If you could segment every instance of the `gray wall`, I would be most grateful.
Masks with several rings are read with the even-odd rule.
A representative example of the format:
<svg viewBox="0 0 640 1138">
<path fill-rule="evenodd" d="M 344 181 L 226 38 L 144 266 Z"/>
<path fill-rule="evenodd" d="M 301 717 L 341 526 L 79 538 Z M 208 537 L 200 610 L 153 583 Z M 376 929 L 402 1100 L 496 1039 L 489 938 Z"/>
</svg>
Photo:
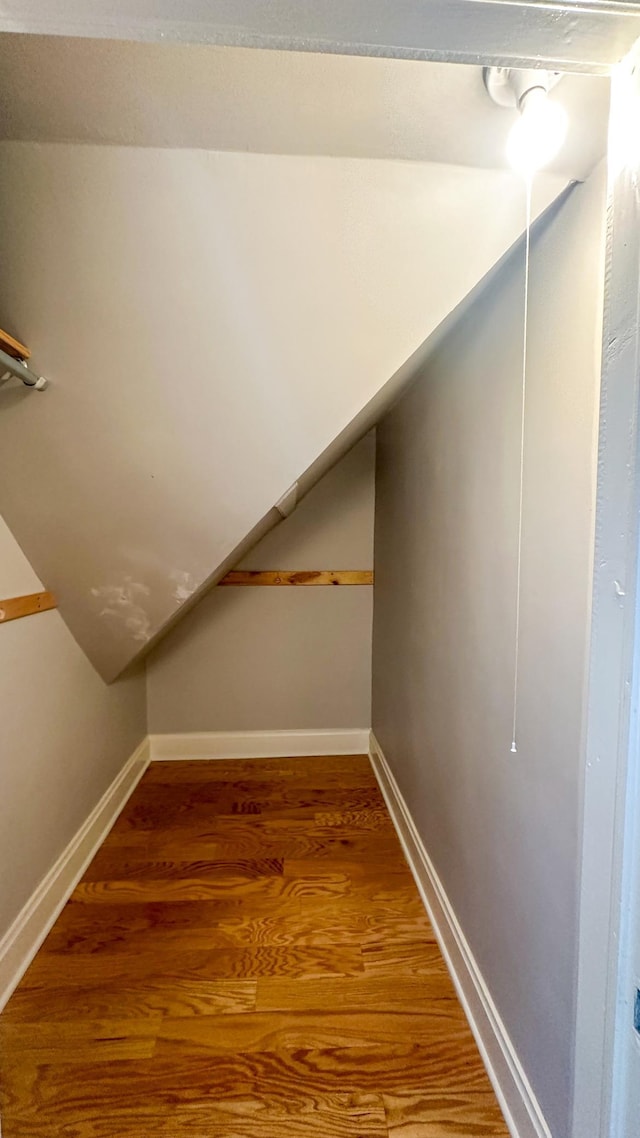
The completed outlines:
<svg viewBox="0 0 640 1138">
<path fill-rule="evenodd" d="M 144 675 L 138 674 L 108 687 L 93 668 L 69 632 L 57 610 L 0 625 L 0 939 L 146 732 Z M 41 591 L 42 585 L 6 526 L 0 518 L 0 599 Z"/>
<path fill-rule="evenodd" d="M 531 271 L 525 471 L 518 754 L 510 754 L 514 645 L 522 339 L 523 258 L 514 257 L 442 345 L 417 382 L 382 423 L 378 431 L 373 678 L 373 725 L 555 1137 L 568 1138 L 576 966 L 583 705 L 589 621 L 600 339 L 604 171 L 600 168 L 584 186 L 579 186 L 534 242 Z"/>
<path fill-rule="evenodd" d="M 322 587 L 236 587 L 214 588 L 149 657 L 146 665 L 150 732 L 369 727 L 371 719 L 371 660 L 372 588 L 368 586 Z M 249 569 L 371 569 L 373 561 L 375 437 L 372 431 L 317 483 L 292 514 L 267 535 L 239 565 Z"/>
</svg>

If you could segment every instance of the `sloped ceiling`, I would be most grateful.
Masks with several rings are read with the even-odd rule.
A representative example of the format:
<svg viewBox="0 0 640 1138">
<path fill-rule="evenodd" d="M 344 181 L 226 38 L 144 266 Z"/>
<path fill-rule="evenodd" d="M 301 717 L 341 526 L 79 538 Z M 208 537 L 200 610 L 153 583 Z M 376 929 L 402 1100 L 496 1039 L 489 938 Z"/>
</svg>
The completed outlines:
<svg viewBox="0 0 640 1138">
<path fill-rule="evenodd" d="M 97 668 L 110 679 L 150 644 L 230 561 L 273 510 L 274 504 L 362 414 L 392 377 L 514 242 L 524 227 L 524 188 L 509 171 L 448 164 L 359 158 L 215 152 L 202 149 L 6 141 L 0 145 L 0 324 L 32 345 L 35 367 L 53 381 L 45 394 L 5 387 L 0 392 L 0 509 L 46 586 L 57 592 L 64 618 Z M 534 215 L 551 202 L 567 182 L 567 172 L 540 176 L 535 187 Z M 39 109 L 40 138 L 52 130 L 44 107 Z M 345 91 L 345 118 L 354 112 Z"/>
</svg>

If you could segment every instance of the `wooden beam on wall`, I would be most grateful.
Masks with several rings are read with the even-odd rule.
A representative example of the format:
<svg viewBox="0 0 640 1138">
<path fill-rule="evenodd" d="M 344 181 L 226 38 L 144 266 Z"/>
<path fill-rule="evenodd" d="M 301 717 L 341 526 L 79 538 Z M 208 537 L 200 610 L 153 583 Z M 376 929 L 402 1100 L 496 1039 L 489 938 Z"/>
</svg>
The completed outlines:
<svg viewBox="0 0 640 1138">
<path fill-rule="evenodd" d="M 0 600 L 0 624 L 55 608 L 57 603 L 54 596 L 51 592 L 45 591 L 43 592 Z"/>
<path fill-rule="evenodd" d="M 320 571 L 268 570 L 264 571 L 236 570 L 227 574 L 218 584 L 224 586 L 304 586 L 373 585 L 373 570 L 340 570 L 335 571 L 327 570 Z"/>
<path fill-rule="evenodd" d="M 29 359 L 31 354 L 30 349 L 6 332 L 0 329 L 0 349 L 13 358 L 23 360 Z"/>
</svg>

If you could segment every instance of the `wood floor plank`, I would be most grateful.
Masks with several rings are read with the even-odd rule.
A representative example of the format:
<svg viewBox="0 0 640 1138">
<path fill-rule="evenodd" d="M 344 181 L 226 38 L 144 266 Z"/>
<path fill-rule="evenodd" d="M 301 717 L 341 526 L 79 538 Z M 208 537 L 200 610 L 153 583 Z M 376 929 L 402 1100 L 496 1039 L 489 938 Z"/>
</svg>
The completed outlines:
<svg viewBox="0 0 640 1138">
<path fill-rule="evenodd" d="M 245 800 L 269 803 L 274 802 L 287 805 L 294 809 L 301 805 L 319 805 L 325 802 L 340 808 L 351 802 L 366 807 L 383 800 L 379 787 L 374 780 L 333 775 L 314 779 L 291 776 L 287 778 L 245 778 L 232 777 L 206 781 L 196 778 L 189 782 L 183 780 L 180 785 L 180 794 L 176 795 L 173 784 L 140 782 L 136 795 L 125 806 L 123 813 L 146 806 L 151 807 L 172 805 L 184 812 L 197 804 L 217 806 L 221 802 Z"/>
<path fill-rule="evenodd" d="M 65 1070 L 64 1065 L 25 1066 L 6 1089 L 7 1117 L 16 1106 L 14 1095 L 22 1097 L 28 1092 L 31 1099 L 24 1106 L 24 1115 L 46 1108 L 69 1122 L 84 1109 L 111 1116 L 124 1109 L 152 1104 L 160 1111 L 182 1104 L 215 1101 L 247 1092 L 260 1095 L 270 1106 L 286 1108 L 288 1104 L 297 1104 L 301 1110 L 318 1096 L 343 1093 L 404 1094 L 407 1088 L 422 1087 L 434 1093 L 471 1093 L 488 1090 L 487 1076 L 471 1035 L 438 1045 L 415 1045 L 296 1050 L 282 1053 L 256 1052 L 228 1054 L 194 1056 L 182 1055 L 146 1060 L 78 1064 Z M 8 1128 L 6 1138 L 15 1138 Z"/>
<path fill-rule="evenodd" d="M 227 944 L 247 945 L 256 944 L 295 944 L 317 945 L 329 943 L 358 943 L 362 946 L 377 943 L 380 939 L 399 941 L 433 937 L 431 926 L 418 901 L 406 904 L 402 902 L 380 905 L 368 912 L 346 902 L 344 905 L 323 903 L 314 914 L 308 909 L 296 920 L 294 914 L 288 915 L 285 922 L 276 917 L 251 915 L 221 918 L 216 927 L 215 936 L 226 939 Z"/>
<path fill-rule="evenodd" d="M 336 828 L 374 830 L 394 831 L 389 815 L 384 806 L 376 803 L 369 807 L 347 808 L 340 810 L 317 812 L 314 817 L 317 826 Z"/>
<path fill-rule="evenodd" d="M 229 783 L 208 784 L 190 793 L 176 795 L 171 787 L 154 787 L 139 796 L 134 795 L 124 809 L 114 827 L 116 833 L 132 829 L 167 828 L 180 825 L 187 817 L 190 823 L 205 824 L 219 816 L 252 815 L 309 818 L 317 812 L 361 811 L 382 810 L 385 804 L 378 787 L 341 787 L 317 789 L 295 786 L 258 790 Z"/>
<path fill-rule="evenodd" d="M 192 836 L 196 838 L 223 839 L 228 842 L 256 835 L 263 839 L 286 839 L 308 835 L 321 838 L 325 829 L 316 823 L 313 815 L 319 811 L 315 805 L 300 818 L 293 807 L 277 816 L 273 813 L 259 814 L 248 812 L 244 814 L 240 812 L 221 814 L 209 811 L 203 820 L 193 811 L 181 818 L 175 826 L 168 817 L 161 826 L 137 827 L 128 836 L 114 827 L 109 836 L 109 845 L 115 836 L 120 844 L 135 846 L 153 837 L 174 841 Z M 380 841 L 397 851 L 397 839 L 392 829 L 382 835 L 374 835 L 366 829 L 353 826 L 352 836 L 356 837 L 373 853 Z M 348 835 L 330 833 L 325 836 L 333 841 L 345 841 Z"/>
<path fill-rule="evenodd" d="M 137 877 L 130 871 L 124 877 L 97 878 L 94 872 L 77 886 L 70 900 L 72 904 L 170 903 L 180 901 L 211 901 L 248 900 L 259 907 L 261 900 L 313 902 L 315 898 L 367 901 L 373 903 L 394 900 L 412 902 L 416 896 L 411 876 L 400 866 L 378 864 L 368 872 L 353 872 L 345 862 L 337 869 L 319 861 L 315 871 L 306 872 L 284 870 L 267 875 L 246 875 L 241 871 L 217 872 L 216 863 L 185 862 L 182 874 L 178 873 L 174 862 L 170 871 L 156 870 L 154 866 L 168 863 L 143 863 L 143 872 Z"/>
<path fill-rule="evenodd" d="M 197 950 L 171 945 L 165 950 L 156 942 L 151 951 L 144 953 L 57 953 L 40 951 L 21 982 L 21 990 L 34 989 L 88 987 L 98 984 L 126 983 L 134 980 L 159 977 L 180 980 L 248 979 L 261 977 L 316 978 L 327 976 L 349 977 L 363 974 L 362 950 L 359 945 L 287 946 L 259 946 L 248 949 Z"/>
<path fill-rule="evenodd" d="M 332 925 L 329 929 L 320 929 L 315 937 L 310 930 L 301 942 L 295 935 L 279 937 L 275 929 L 259 940 L 254 929 L 242 933 L 227 933 L 218 929 L 191 927 L 168 929 L 149 927 L 128 933 L 123 930 L 113 931 L 107 928 L 99 931 L 87 931 L 74 939 L 73 933 L 64 939 L 58 938 L 52 942 L 54 949 L 53 955 L 63 956 L 69 953 L 79 956 L 89 955 L 97 958 L 103 954 L 128 956 L 142 954 L 151 955 L 156 949 L 162 956 L 172 953 L 183 953 L 194 950 L 206 953 L 222 953 L 231 955 L 264 948 L 285 950 L 302 947 L 310 949 L 327 948 L 334 946 L 355 948 L 360 946 L 359 930 Z M 330 939 L 332 929 L 339 940 Z"/>
<path fill-rule="evenodd" d="M 339 1009 L 346 1012 L 367 1011 L 390 1014 L 409 1011 L 426 1014 L 433 1005 L 446 1000 L 453 1001 L 458 1008 L 456 993 L 445 966 L 424 975 L 387 976 L 363 975 L 352 977 L 326 977 L 298 979 L 266 977 L 258 980 L 256 999 L 256 1012 L 318 1011 L 329 1009 Z"/>
<path fill-rule="evenodd" d="M 435 972 L 448 974 L 446 965 L 434 936 L 413 941 L 393 942 L 383 941 L 370 943 L 362 947 L 363 966 L 366 975 L 387 976 L 401 980 L 403 976 L 431 975 Z"/>
<path fill-rule="evenodd" d="M 182 1018 L 164 1018 L 159 1026 L 155 1055 L 160 1059 L 184 1054 L 188 1056 L 267 1052 L 283 1055 L 306 1049 L 330 1051 L 346 1049 L 371 1049 L 373 1054 L 380 1048 L 406 1047 L 411 1044 L 420 1045 L 427 1041 L 433 1049 L 459 1040 L 463 1045 L 469 1030 L 463 1012 L 456 999 L 432 1000 L 429 1010 L 423 1013 L 388 1011 L 381 1015 L 378 1011 L 324 1012 L 269 1012 L 229 1016 L 222 1026 L 214 1015 Z"/>
<path fill-rule="evenodd" d="M 492 1089 L 483 1091 L 477 1090 L 472 1093 L 430 1093 L 425 1091 L 398 1095 L 385 1094 L 383 1098 L 386 1114 L 389 1138 L 508 1138 L 509 1133 Z"/>
<path fill-rule="evenodd" d="M 234 1138 L 505 1138 L 506 1131 L 485 1071 L 366 756 L 334 758 L 153 763 L 53 927 L 0 1020 L 0 1095 L 4 1138 Z"/>
<path fill-rule="evenodd" d="M 44 952 L 89 952 L 111 950 L 136 954 L 148 933 L 158 937 L 157 944 L 161 948 L 163 935 L 182 931 L 187 933 L 201 931 L 207 935 L 198 942 L 193 942 L 193 949 L 212 950 L 229 944 L 229 938 L 215 936 L 221 918 L 242 912 L 242 898 L 229 901 L 216 901 L 114 902 L 97 905 L 69 903 L 63 910 L 43 945 Z M 153 949 L 153 940 L 148 943 L 149 950 Z"/>
<path fill-rule="evenodd" d="M 160 1014 L 140 1020 L 129 1019 L 93 1021 L 89 1019 L 72 1019 L 45 1023 L 41 1018 L 35 1022 L 21 1022 L 0 1020 L 0 1051 L 8 1060 L 0 1060 L 0 1074 L 5 1063 L 14 1064 L 18 1058 L 21 1063 L 48 1064 L 86 1063 L 89 1052 L 94 1062 L 110 1062 L 116 1060 L 132 1060 L 150 1058 L 154 1051 L 160 1022 Z"/>
<path fill-rule="evenodd" d="M 12 1138 L 156 1138 L 264 1138 L 386 1138 L 387 1130 L 383 1096 L 365 1092 L 322 1092 L 292 1089 L 292 1093 L 283 1092 L 281 1081 L 264 1077 L 253 1080 L 227 1069 L 222 1074 L 227 1090 L 221 1090 L 220 1083 L 190 1067 L 178 1067 L 182 1085 L 167 1070 L 163 1088 L 150 1086 L 140 1064 L 112 1064 L 112 1073 L 125 1070 L 135 1083 L 112 1081 L 106 1094 L 99 1066 L 64 1068 L 47 1067 L 23 1069 L 24 1080 L 20 1099 L 8 1100 L 4 1118 L 10 1120 Z M 97 1093 L 91 1098 L 82 1093 L 82 1086 L 97 1086 Z"/>
<path fill-rule="evenodd" d="M 134 981 L 129 978 L 83 986 L 40 989 L 22 988 L 15 994 L 4 1017 L 11 1023 L 39 1023 L 106 1019 L 139 1020 L 161 1016 L 183 1017 L 230 1014 L 251 1012 L 255 1009 L 256 980 L 222 980 L 180 979 L 155 975 Z"/>
<path fill-rule="evenodd" d="M 284 866 L 283 859 L 274 858 L 225 860 L 219 859 L 193 860 L 161 859 L 150 859 L 135 853 L 128 856 L 118 849 L 104 847 L 96 856 L 84 875 L 83 883 L 116 879 L 123 880 L 145 881 L 180 880 L 184 878 L 211 878 L 219 882 L 229 877 L 257 878 L 282 875 Z M 331 870 L 327 872 L 341 872 Z"/>
<path fill-rule="evenodd" d="M 340 861 L 338 853 L 335 860 L 328 858 L 286 858 L 283 863 L 283 873 L 288 877 L 305 877 L 321 875 L 325 873 L 344 873 L 354 882 L 362 880 L 374 883 L 394 877 L 396 884 L 414 887 L 413 878 L 406 862 L 402 856 L 380 857 L 367 856 L 366 860 L 346 859 Z"/>
<path fill-rule="evenodd" d="M 295 757 L 270 759 L 222 759 L 206 762 L 199 760 L 156 761 L 148 768 L 144 779 L 145 785 L 159 784 L 204 783 L 219 781 L 242 781 L 253 778 L 278 782 L 285 778 L 302 779 L 314 783 L 330 775 L 340 778 L 368 780 L 371 786 L 376 782 L 368 755 L 318 756 L 301 758 Z"/>
<path fill-rule="evenodd" d="M 215 822 L 162 829 L 112 831 L 109 836 L 109 851 L 122 848 L 126 856 L 144 855 L 148 857 L 186 860 L 280 858 L 351 860 L 362 862 L 370 857 L 402 860 L 396 836 L 391 832 L 380 835 L 364 831 L 346 833 L 335 828 L 329 833 L 304 821 L 286 825 L 260 818 L 250 820 L 237 816 L 230 818 L 217 818 Z"/>
<path fill-rule="evenodd" d="M 386 913 L 358 913 L 354 906 L 330 907 L 321 899 L 315 913 L 308 908 L 304 915 L 294 902 L 284 910 L 271 915 L 221 916 L 204 903 L 190 902 L 149 906 L 91 906 L 105 917 L 99 924 L 90 918 L 85 923 L 78 919 L 54 928 L 45 942 L 45 951 L 63 953 L 152 953 L 155 947 L 162 952 L 196 950 L 242 949 L 263 946 L 283 947 L 364 946 L 375 944 L 381 938 L 398 943 L 433 938 L 433 932 L 427 918 L 419 912 L 404 914 L 403 905 L 389 906 Z M 201 915 L 196 917 L 194 911 L 199 905 Z M 125 920 L 131 910 L 130 925 Z"/>
<path fill-rule="evenodd" d="M 293 899 L 305 896 L 340 897 L 350 894 L 351 884 L 346 874 L 313 875 L 306 879 L 302 877 L 286 878 L 281 874 L 264 877 L 197 871 L 197 875 L 192 876 L 185 872 L 183 876 L 159 878 L 150 877 L 84 881 L 77 886 L 71 898 L 71 903 L 81 902 L 87 904 L 135 902 L 222 901 L 233 899 L 251 900 L 288 898 Z"/>
</svg>

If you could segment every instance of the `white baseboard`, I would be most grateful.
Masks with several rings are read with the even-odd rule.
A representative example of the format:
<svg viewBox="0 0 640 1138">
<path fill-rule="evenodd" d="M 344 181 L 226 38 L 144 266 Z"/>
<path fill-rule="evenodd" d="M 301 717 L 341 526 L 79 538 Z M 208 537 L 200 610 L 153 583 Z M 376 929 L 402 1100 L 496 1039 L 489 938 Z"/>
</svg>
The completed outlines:
<svg viewBox="0 0 640 1138">
<path fill-rule="evenodd" d="M 32 895 L 0 942 L 0 1010 L 2 1009 L 37 952 L 79 880 L 133 791 L 150 761 L 149 738 L 145 738 L 131 756 L 91 813 Z"/>
<path fill-rule="evenodd" d="M 448 897 L 423 844 L 411 815 L 373 731 L 369 740 L 372 765 L 412 872 L 461 1001 L 513 1138 L 552 1138 L 541 1109 L 522 1067 L 475 959 L 462 931 Z"/>
<path fill-rule="evenodd" d="M 194 760 L 296 757 L 369 753 L 369 728 L 336 730 L 302 730 L 180 733 L 176 734 L 153 734 L 149 736 L 151 760 Z"/>
</svg>

